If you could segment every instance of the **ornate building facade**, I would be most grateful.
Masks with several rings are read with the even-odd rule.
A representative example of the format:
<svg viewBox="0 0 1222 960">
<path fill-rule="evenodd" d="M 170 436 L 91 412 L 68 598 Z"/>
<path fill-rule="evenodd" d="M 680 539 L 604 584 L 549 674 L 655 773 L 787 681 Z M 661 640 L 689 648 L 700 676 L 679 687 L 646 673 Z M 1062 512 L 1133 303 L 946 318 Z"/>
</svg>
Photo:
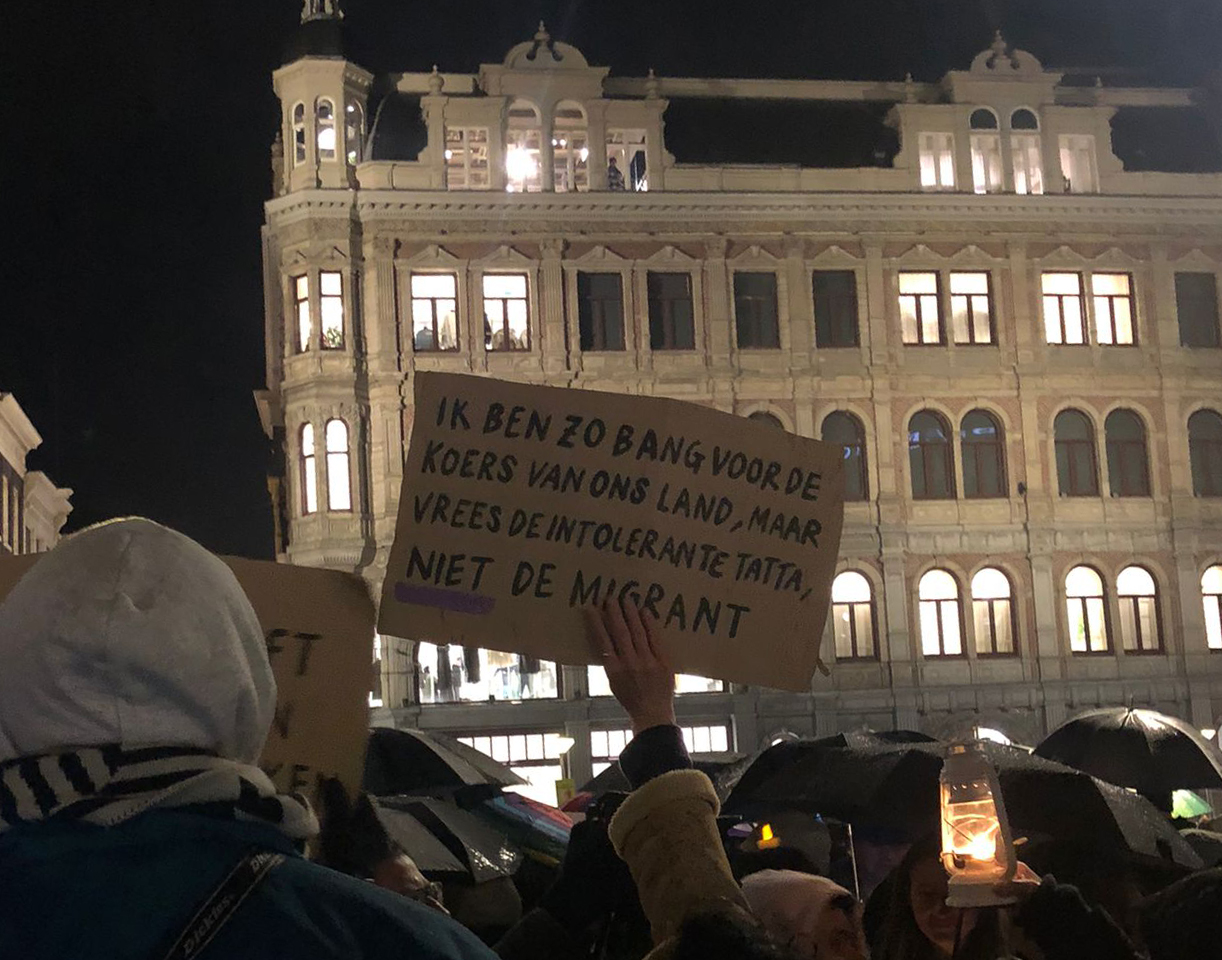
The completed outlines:
<svg viewBox="0 0 1222 960">
<path fill-rule="evenodd" d="M 40 553 L 50 549 L 56 542 L 71 510 L 71 490 L 57 487 L 42 471 L 27 471 L 26 460 L 28 453 L 42 444 L 42 439 L 13 394 L 0 392 L 0 556 Z"/>
<path fill-rule="evenodd" d="M 868 726 L 956 734 L 984 726 L 1029 744 L 1078 710 L 1105 704 L 1147 704 L 1215 729 L 1222 718 L 1222 191 L 1215 113 L 1194 90 L 1105 87 L 1053 71 L 1001 40 L 938 83 L 613 77 L 543 30 L 476 74 L 406 73 L 377 78 L 345 57 L 331 5 L 310 2 L 292 53 L 273 79 L 283 109 L 265 230 L 267 389 L 257 396 L 266 428 L 283 455 L 273 480 L 283 560 L 361 572 L 378 591 L 393 536 L 416 370 L 445 370 L 587 389 L 678 397 L 844 446 L 850 494 L 830 624 L 810 624 L 828 668 L 803 696 L 682 677 L 678 711 L 694 750 L 747 752 L 785 731 L 809 736 Z M 596 670 L 381 637 L 381 721 L 447 729 L 546 781 L 559 773 L 561 744 L 578 783 L 619 753 L 627 725 Z"/>
</svg>

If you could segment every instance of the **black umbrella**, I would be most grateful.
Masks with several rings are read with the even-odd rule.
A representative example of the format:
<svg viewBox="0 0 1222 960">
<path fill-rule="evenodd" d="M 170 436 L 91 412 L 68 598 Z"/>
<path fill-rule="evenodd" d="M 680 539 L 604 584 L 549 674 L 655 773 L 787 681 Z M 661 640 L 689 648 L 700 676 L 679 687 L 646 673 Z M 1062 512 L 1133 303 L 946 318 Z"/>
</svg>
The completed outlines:
<svg viewBox="0 0 1222 960">
<path fill-rule="evenodd" d="M 1145 796 L 1168 802 L 1175 789 L 1222 787 L 1222 753 L 1186 721 L 1150 710 L 1125 708 L 1105 708 L 1090 711 L 1064 724 L 1051 733 L 1034 751 L 1038 755 L 1059 762 L 1120 786 L 1134 788 Z"/>
<path fill-rule="evenodd" d="M 378 820 L 389 837 L 410 856 L 422 873 L 431 878 L 436 878 L 441 875 L 470 875 L 470 868 L 461 861 L 423 824 L 409 812 L 377 804 L 375 808 Z"/>
<path fill-rule="evenodd" d="M 523 858 L 517 847 L 500 832 L 469 812 L 445 800 L 412 796 L 382 797 L 379 804 L 391 813 L 404 812 L 408 814 L 445 846 L 448 851 L 460 860 L 475 883 L 514 875 Z"/>
<path fill-rule="evenodd" d="M 477 785 L 508 786 L 526 784 L 525 780 L 503 765 L 482 753 L 442 733 L 412 729 L 374 728 L 370 734 L 366 755 L 362 788 L 374 796 L 425 793 L 439 789 L 450 789 Z"/>
<path fill-rule="evenodd" d="M 742 771 L 752 760 L 736 752 L 721 753 L 705 754 L 692 758 L 693 767 L 708 775 L 720 799 L 724 799 Z M 631 786 L 617 763 L 612 763 L 608 768 L 589 781 L 581 788 L 581 792 L 591 794 L 596 798 L 613 791 L 631 792 Z"/>
<path fill-rule="evenodd" d="M 759 782 L 749 782 L 746 774 L 725 804 L 726 812 L 758 817 L 782 808 L 802 809 L 846 820 L 857 826 L 898 831 L 914 839 L 939 829 L 938 781 L 945 745 L 938 743 L 916 744 L 831 748 L 807 752 L 805 757 Z M 1008 817 L 1016 835 L 1064 840 L 1102 849 L 1127 849 L 1136 854 L 1195 868 L 1201 862 L 1151 804 L 1135 794 L 1012 747 L 986 743 L 986 752 L 997 766 Z"/>
</svg>

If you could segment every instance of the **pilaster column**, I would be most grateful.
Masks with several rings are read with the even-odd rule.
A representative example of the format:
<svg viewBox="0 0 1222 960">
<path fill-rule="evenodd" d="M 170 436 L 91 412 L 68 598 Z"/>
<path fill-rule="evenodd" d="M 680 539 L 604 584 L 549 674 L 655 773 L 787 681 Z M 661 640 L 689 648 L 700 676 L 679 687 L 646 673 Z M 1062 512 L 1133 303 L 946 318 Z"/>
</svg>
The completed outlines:
<svg viewBox="0 0 1222 960">
<path fill-rule="evenodd" d="M 561 239 L 549 239 L 540 242 L 541 256 L 539 303 L 541 312 L 540 323 L 542 360 L 544 373 L 550 376 L 560 375 L 571 368 L 569 348 L 565 335 L 563 253 L 567 242 Z"/>
</svg>

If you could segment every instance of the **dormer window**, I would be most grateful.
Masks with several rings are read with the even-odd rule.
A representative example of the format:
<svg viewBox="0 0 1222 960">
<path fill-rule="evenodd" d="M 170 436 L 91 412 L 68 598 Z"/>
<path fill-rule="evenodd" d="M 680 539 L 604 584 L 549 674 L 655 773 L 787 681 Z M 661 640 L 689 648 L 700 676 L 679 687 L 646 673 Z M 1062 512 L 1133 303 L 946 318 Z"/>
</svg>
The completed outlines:
<svg viewBox="0 0 1222 960">
<path fill-rule="evenodd" d="M 1030 109 L 1020 108 L 1013 111 L 1010 118 L 1011 138 L 1011 149 L 1015 192 L 1019 194 L 1040 194 L 1044 193 L 1042 155 L 1038 119 Z"/>
<path fill-rule="evenodd" d="M 334 105 L 330 99 L 321 98 L 317 101 L 316 110 L 316 144 L 320 161 L 332 161 L 336 159 L 336 137 Z"/>
<path fill-rule="evenodd" d="M 998 118 L 992 110 L 983 107 L 975 109 L 970 117 L 973 188 L 976 194 L 999 192 L 1004 189 L 1000 134 Z"/>
<path fill-rule="evenodd" d="M 528 101 L 518 100 L 513 102 L 509 110 L 505 160 L 507 180 L 506 192 L 539 192 L 542 188 L 540 159 L 542 136 L 539 110 Z"/>
<path fill-rule="evenodd" d="M 921 187 L 927 190 L 953 190 L 955 186 L 954 136 L 949 133 L 928 133 L 922 132 L 918 139 Z"/>
<path fill-rule="evenodd" d="M 298 102 L 293 107 L 292 119 L 293 165 L 298 166 L 306 161 L 306 132 L 305 109 L 304 103 Z"/>
<path fill-rule="evenodd" d="M 579 191 L 588 191 L 590 186 L 588 163 L 589 155 L 587 121 L 585 112 L 581 105 L 567 100 L 557 106 L 553 115 L 553 127 L 552 138 L 554 173 L 554 190 L 558 192 Z"/>
<path fill-rule="evenodd" d="M 608 167 L 606 173 L 606 189 L 613 190 L 647 191 L 648 187 L 646 172 L 646 138 L 645 131 L 641 129 L 608 129 L 606 147 Z"/>
<path fill-rule="evenodd" d="M 1062 135 L 1059 139 L 1059 153 L 1063 182 L 1063 191 L 1067 193 L 1093 193 L 1099 191 L 1095 161 L 1095 146 L 1094 137 L 1090 135 Z"/>
<path fill-rule="evenodd" d="M 349 164 L 355 165 L 363 161 L 364 113 L 360 102 L 349 100 L 345 108 L 345 143 L 347 160 Z"/>
<path fill-rule="evenodd" d="M 488 127 L 456 127 L 446 126 L 445 131 L 445 151 L 446 187 L 452 190 L 475 189 L 489 189 L 490 185 L 488 138 Z"/>
</svg>

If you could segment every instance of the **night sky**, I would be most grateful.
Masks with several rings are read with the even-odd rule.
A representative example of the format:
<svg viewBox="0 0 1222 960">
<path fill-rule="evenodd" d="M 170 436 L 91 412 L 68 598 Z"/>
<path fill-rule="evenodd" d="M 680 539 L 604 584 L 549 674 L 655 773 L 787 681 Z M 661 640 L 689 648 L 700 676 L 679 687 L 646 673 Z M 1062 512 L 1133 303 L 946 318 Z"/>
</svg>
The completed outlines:
<svg viewBox="0 0 1222 960">
<path fill-rule="evenodd" d="M 90 3 L 39 0 L 6 4 L 0 27 L 0 92 L 6 133 L 0 138 L 0 200 L 8 251 L 0 261 L 0 390 L 14 392 L 45 440 L 29 463 L 75 491 L 69 530 L 115 515 L 142 514 L 176 527 L 218 552 L 270 557 L 271 523 L 265 481 L 266 447 L 251 394 L 263 385 L 263 315 L 259 245 L 262 204 L 270 192 L 268 149 L 279 119 L 270 76 L 302 9 L 299 0 L 125 0 Z M 1132 82 L 1193 83 L 1218 68 L 1222 22 L 1221 0 L 803 0 L 721 3 L 710 0 L 463 0 L 348 0 L 346 24 L 354 57 L 370 70 L 475 70 L 480 62 L 499 62 L 512 44 L 530 37 L 541 15 L 557 38 L 578 45 L 593 64 L 610 66 L 613 74 L 763 76 L 857 79 L 936 79 L 987 46 L 996 27 L 1051 67 L 1121 68 Z"/>
</svg>

